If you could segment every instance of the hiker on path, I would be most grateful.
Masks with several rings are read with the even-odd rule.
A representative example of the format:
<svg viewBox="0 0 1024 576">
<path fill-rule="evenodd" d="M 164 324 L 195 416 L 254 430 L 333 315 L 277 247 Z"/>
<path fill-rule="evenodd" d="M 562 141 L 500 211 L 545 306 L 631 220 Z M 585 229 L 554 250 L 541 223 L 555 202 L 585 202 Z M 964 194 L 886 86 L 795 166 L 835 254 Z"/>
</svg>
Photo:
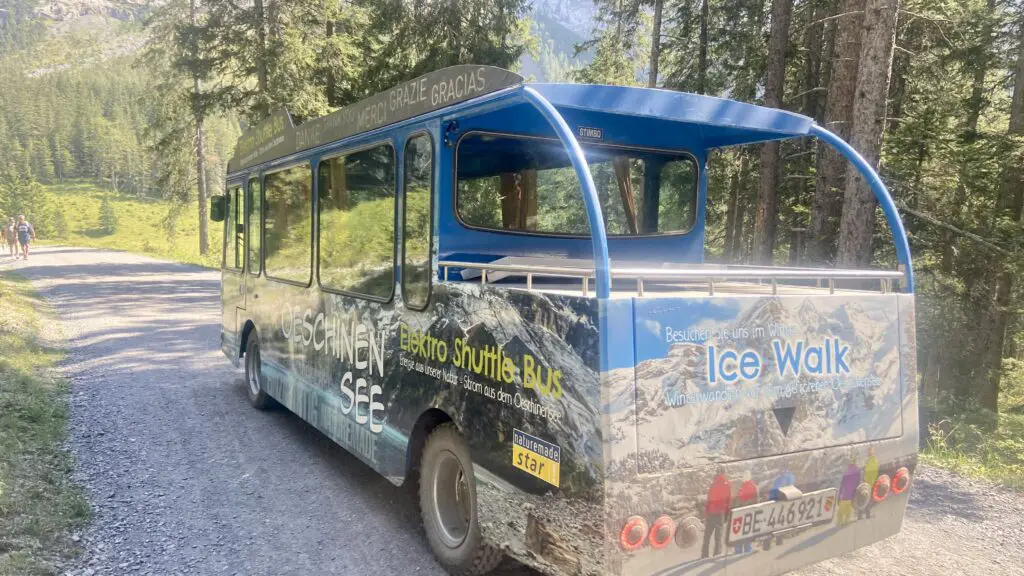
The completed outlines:
<svg viewBox="0 0 1024 576">
<path fill-rule="evenodd" d="M 19 215 L 19 220 L 17 226 L 18 241 L 21 246 L 24 260 L 28 260 L 30 239 L 35 241 L 36 237 L 34 227 L 26 219 L 24 215 Z"/>
<path fill-rule="evenodd" d="M 4 229 L 4 238 L 8 246 L 9 250 L 11 256 L 16 258 L 18 252 L 16 223 L 14 217 L 9 217 L 7 224 Z"/>
</svg>

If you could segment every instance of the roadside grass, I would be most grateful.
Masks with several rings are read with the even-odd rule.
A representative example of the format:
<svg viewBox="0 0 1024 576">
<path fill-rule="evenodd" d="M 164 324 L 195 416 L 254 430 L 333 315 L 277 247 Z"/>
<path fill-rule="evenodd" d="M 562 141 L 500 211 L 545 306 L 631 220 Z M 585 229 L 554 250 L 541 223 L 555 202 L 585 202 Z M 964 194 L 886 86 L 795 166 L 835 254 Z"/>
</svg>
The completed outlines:
<svg viewBox="0 0 1024 576">
<path fill-rule="evenodd" d="M 1016 490 L 1024 491 L 1024 362 L 1007 359 L 1003 361 L 1005 370 L 1002 383 L 999 414 L 976 408 L 956 410 L 939 408 L 930 425 L 930 435 L 926 448 L 922 453 L 922 462 L 948 469 L 967 476 L 983 478 Z"/>
<path fill-rule="evenodd" d="M 25 279 L 9 274 L 0 274 L 0 424 L 0 576 L 29 576 L 57 574 L 59 564 L 78 553 L 69 531 L 85 523 L 90 508 L 82 493 L 71 481 L 72 459 L 62 446 L 66 436 L 68 382 L 56 374 L 54 366 L 61 358 L 61 353 L 42 344 L 37 336 L 43 318 L 37 311 L 39 300 Z"/>
<path fill-rule="evenodd" d="M 198 206 L 194 203 L 178 207 L 167 201 L 140 198 L 110 192 L 88 180 L 70 180 L 45 187 L 55 208 L 63 214 L 67 229 L 60 238 L 39 237 L 40 244 L 63 244 L 128 251 L 183 263 L 196 264 L 213 268 L 220 268 L 223 230 L 221 223 L 209 221 L 209 252 L 204 256 L 199 254 L 198 239 Z M 113 233 L 107 233 L 101 224 L 100 207 L 105 196 L 113 207 L 117 224 Z"/>
</svg>

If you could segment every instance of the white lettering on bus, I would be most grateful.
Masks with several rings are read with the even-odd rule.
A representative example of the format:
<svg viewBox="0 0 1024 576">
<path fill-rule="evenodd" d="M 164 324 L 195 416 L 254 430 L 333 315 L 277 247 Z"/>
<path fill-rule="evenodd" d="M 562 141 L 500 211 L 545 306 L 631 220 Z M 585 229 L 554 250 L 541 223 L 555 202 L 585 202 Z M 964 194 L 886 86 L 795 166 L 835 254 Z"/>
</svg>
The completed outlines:
<svg viewBox="0 0 1024 576">
<path fill-rule="evenodd" d="M 352 364 L 356 370 L 369 370 L 370 374 L 383 375 L 385 338 L 372 327 L 353 317 L 345 317 L 338 314 L 326 315 L 320 311 L 314 319 L 312 309 L 305 310 L 285 304 L 282 310 L 280 325 L 282 335 L 287 340 L 293 340 L 306 346 L 312 345 L 313 349 L 334 356 L 343 362 Z"/>
</svg>

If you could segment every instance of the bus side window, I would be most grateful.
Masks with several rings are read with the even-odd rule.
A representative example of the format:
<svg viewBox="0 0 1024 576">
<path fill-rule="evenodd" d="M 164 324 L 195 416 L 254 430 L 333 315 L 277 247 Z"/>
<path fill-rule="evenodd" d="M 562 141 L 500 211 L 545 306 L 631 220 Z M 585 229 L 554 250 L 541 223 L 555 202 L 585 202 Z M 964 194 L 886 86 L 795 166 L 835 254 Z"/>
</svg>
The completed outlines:
<svg viewBox="0 0 1024 576">
<path fill-rule="evenodd" d="M 248 205 L 249 209 L 248 220 L 249 231 L 248 238 L 248 270 L 253 276 L 258 276 L 261 271 L 261 260 L 260 256 L 262 224 L 262 199 L 259 179 L 254 178 L 249 181 L 248 190 Z"/>
<path fill-rule="evenodd" d="M 338 290 L 382 300 L 389 300 L 394 290 L 395 210 L 396 170 L 394 149 L 388 144 L 381 145 L 322 161 L 319 170 L 319 280 L 322 287 L 329 290 Z"/>
<path fill-rule="evenodd" d="M 241 270 L 243 266 L 244 252 L 244 231 L 241 226 L 242 221 L 242 188 L 234 187 L 228 192 L 228 200 L 229 204 L 227 213 L 225 229 L 225 252 L 224 265 L 225 269 Z"/>
<path fill-rule="evenodd" d="M 312 232 L 312 178 L 309 164 L 304 164 L 264 175 L 265 207 L 264 212 L 265 230 L 263 248 L 265 255 L 264 261 L 267 277 L 305 285 L 309 284 L 311 274 Z"/>
<path fill-rule="evenodd" d="M 406 145 L 404 160 L 404 185 L 405 203 L 403 248 L 402 289 L 403 298 L 407 308 L 422 309 L 426 307 L 429 296 L 431 276 L 431 242 L 432 238 L 431 221 L 433 186 L 433 144 L 431 139 L 426 133 L 411 138 Z"/>
</svg>

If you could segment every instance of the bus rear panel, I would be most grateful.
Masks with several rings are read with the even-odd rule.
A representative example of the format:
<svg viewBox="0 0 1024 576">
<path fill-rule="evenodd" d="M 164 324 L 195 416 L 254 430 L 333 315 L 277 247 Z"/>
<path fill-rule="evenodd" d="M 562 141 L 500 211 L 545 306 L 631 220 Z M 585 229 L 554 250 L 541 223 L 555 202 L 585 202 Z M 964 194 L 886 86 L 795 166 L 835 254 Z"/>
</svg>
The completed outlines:
<svg viewBox="0 0 1024 576">
<path fill-rule="evenodd" d="M 699 574 L 712 567 L 730 574 L 776 574 L 846 552 L 898 532 L 902 522 L 917 445 L 913 302 L 911 295 L 807 289 L 801 294 L 748 295 L 721 287 L 717 295 L 633 298 L 631 339 L 620 328 L 610 334 L 604 362 L 605 513 L 609 572 L 619 574 Z M 620 352 L 632 344 L 633 356 Z"/>
</svg>

